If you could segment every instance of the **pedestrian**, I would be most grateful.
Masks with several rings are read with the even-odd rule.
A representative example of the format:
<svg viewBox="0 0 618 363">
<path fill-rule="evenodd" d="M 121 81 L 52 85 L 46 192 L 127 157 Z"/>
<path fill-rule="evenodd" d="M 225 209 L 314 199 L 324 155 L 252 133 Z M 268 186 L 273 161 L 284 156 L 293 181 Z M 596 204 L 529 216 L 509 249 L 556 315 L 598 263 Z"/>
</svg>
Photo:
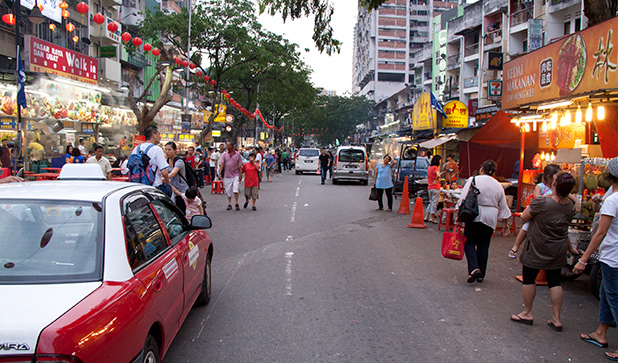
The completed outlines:
<svg viewBox="0 0 618 363">
<path fill-rule="evenodd" d="M 103 156 L 103 147 L 100 145 L 95 145 L 94 150 L 94 156 L 88 159 L 86 163 L 94 164 L 98 164 L 100 166 L 103 173 L 107 180 L 110 180 L 112 175 L 112 168 L 110 163 L 108 159 Z"/>
<path fill-rule="evenodd" d="M 382 197 L 384 193 L 386 193 L 388 206 L 387 212 L 392 211 L 393 198 L 392 193 L 393 186 L 392 177 L 392 166 L 395 164 L 390 155 L 386 154 L 383 159 L 381 164 L 380 162 L 376 167 L 376 171 L 373 184 L 377 190 L 378 194 L 378 208 L 375 210 L 383 210 L 383 202 Z"/>
<path fill-rule="evenodd" d="M 521 313 L 510 316 L 512 321 L 532 326 L 533 320 L 532 307 L 536 292 L 536 278 L 540 270 L 545 270 L 553 313 L 551 320 L 547 321 L 548 325 L 556 331 L 562 331 L 560 316 L 563 298 L 563 292 L 560 282 L 561 270 L 566 264 L 567 252 L 577 255 L 577 251 L 572 247 L 568 237 L 568 228 L 575 213 L 574 204 L 569 198 L 569 194 L 575 184 L 575 179 L 571 174 L 564 172 L 557 174 L 552 184 L 552 197 L 534 199 L 522 214 L 522 222 L 531 221 L 525 246 L 520 256 L 523 280 L 522 290 L 524 309 Z"/>
<path fill-rule="evenodd" d="M 606 334 L 609 327 L 618 320 L 618 217 L 618 193 L 613 193 L 604 201 L 599 213 L 601 215 L 598 228 L 585 252 L 580 258 L 573 271 L 579 274 L 583 272 L 591 256 L 598 248 L 600 255 L 599 260 L 602 276 L 602 280 L 599 295 L 599 325 L 595 332 L 581 335 L 580 339 L 606 349 L 608 345 Z M 612 184 L 611 189 L 618 190 L 618 158 L 613 158 L 608 165 L 607 180 Z M 605 352 L 605 357 L 614 361 L 618 361 L 618 351 Z"/>
<path fill-rule="evenodd" d="M 321 184 L 323 185 L 325 184 L 326 174 L 330 165 L 330 160 L 326 152 L 325 148 L 321 148 L 321 153 L 319 156 L 319 162 L 321 177 Z"/>
<path fill-rule="evenodd" d="M 269 152 L 268 152 L 265 159 L 265 163 L 267 180 L 268 182 L 272 182 L 272 178 L 275 166 L 275 159 L 273 155 Z"/>
<path fill-rule="evenodd" d="M 444 165 L 444 177 L 448 185 L 452 185 L 451 184 L 456 182 L 459 175 L 459 168 L 457 164 L 454 159 L 454 153 L 453 155 L 452 153 L 447 155 L 447 161 Z"/>
<path fill-rule="evenodd" d="M 5 138 L 2 140 L 2 144 L 0 148 L 1 156 L 0 155 L 0 160 L 2 167 L 11 169 L 12 167 L 11 154 L 11 150 L 8 146 L 8 138 Z"/>
<path fill-rule="evenodd" d="M 132 154 L 138 154 L 140 151 L 146 153 L 150 160 L 149 165 L 150 169 L 154 172 L 155 178 L 151 185 L 158 188 L 170 197 L 174 193 L 169 186 L 168 165 L 165 154 L 162 148 L 158 146 L 161 139 L 157 126 L 153 125 L 149 125 L 144 130 L 145 142 L 137 146 L 133 149 Z"/>
<path fill-rule="evenodd" d="M 482 282 L 486 275 L 489 249 L 490 244 L 493 233 L 499 219 L 505 221 L 511 216 L 511 212 L 506 203 L 506 199 L 503 187 L 493 176 L 497 168 L 497 164 L 492 160 L 487 160 L 482 165 L 479 171 L 479 175 L 468 179 L 462 190 L 461 196 L 457 204 L 456 209 L 460 207 L 462 202 L 464 201 L 473 182 L 480 193 L 478 196 L 478 203 L 479 215 L 471 222 L 466 222 L 464 233 L 467 239 L 464 249 L 468 265 L 468 283 L 476 282 Z"/>
<path fill-rule="evenodd" d="M 218 177 L 221 173 L 221 158 L 225 152 L 225 145 L 226 144 L 222 143 L 219 145 L 219 149 L 218 153 L 219 155 L 217 160 L 216 171 Z"/>
<path fill-rule="evenodd" d="M 260 147 L 256 147 L 253 152 L 255 155 L 256 161 L 259 166 L 258 173 L 258 179 L 261 184 L 262 181 L 262 170 L 261 170 L 263 162 L 263 156 L 261 153 L 261 149 Z"/>
<path fill-rule="evenodd" d="M 252 202 L 252 210 L 256 212 L 256 201 L 259 196 L 259 184 L 258 173 L 260 169 L 260 165 L 256 159 L 256 154 L 252 152 L 248 155 L 249 162 L 245 163 L 242 167 L 242 171 L 245 175 L 244 193 L 246 200 L 243 206 L 246 209 L 248 205 L 250 198 Z"/>
<path fill-rule="evenodd" d="M 78 150 L 79 150 L 81 155 L 85 158 L 87 153 L 86 154 L 85 142 L 83 138 L 81 138 L 79 139 Z"/>
<path fill-rule="evenodd" d="M 85 157 L 81 154 L 79 149 L 74 147 L 71 153 L 70 163 L 77 163 L 75 164 L 85 163 L 86 161 Z"/>
<path fill-rule="evenodd" d="M 441 184 L 440 183 L 440 176 L 439 169 L 441 157 L 438 155 L 434 155 L 432 159 L 429 167 L 427 171 L 428 188 L 429 202 L 426 213 L 425 221 L 430 223 L 437 224 L 437 220 L 436 214 L 439 201 Z"/>
<path fill-rule="evenodd" d="M 195 187 L 191 187 L 183 194 L 176 188 L 172 184 L 172 189 L 176 195 L 182 199 L 185 206 L 185 217 L 190 221 L 193 216 L 198 215 L 204 215 L 204 212 L 201 199 L 198 196 L 198 189 Z"/>
<path fill-rule="evenodd" d="M 177 156 L 177 145 L 173 142 L 168 142 L 165 146 L 165 154 L 168 165 L 167 169 L 171 186 L 177 189 L 180 193 L 184 194 L 189 188 L 186 177 L 186 173 L 185 162 Z M 174 193 L 171 197 L 172 200 L 184 214 L 186 207 L 182 198 L 177 198 Z"/>
<path fill-rule="evenodd" d="M 205 162 L 202 152 L 202 149 L 198 147 L 199 148 L 196 148 L 194 161 L 195 163 L 195 169 L 197 176 L 196 185 L 199 189 L 204 187 L 204 171 L 203 166 Z"/>
<path fill-rule="evenodd" d="M 277 148 L 274 155 L 277 163 L 277 172 L 280 173 L 282 172 L 282 154 L 280 150 L 280 149 Z"/>
<path fill-rule="evenodd" d="M 334 158 L 333 154 L 329 149 L 328 153 L 330 166 L 329 164 L 329 178 L 332 179 L 333 173 Z"/>
<path fill-rule="evenodd" d="M 217 164 L 221 154 L 218 152 L 217 148 L 211 148 L 210 151 L 209 163 L 210 173 L 211 177 L 210 184 L 214 181 L 218 173 L 217 172 Z"/>
<path fill-rule="evenodd" d="M 227 195 L 228 201 L 228 205 L 227 210 L 232 210 L 231 202 L 232 194 L 233 194 L 235 201 L 235 207 L 238 212 L 241 208 L 238 204 L 239 184 L 242 180 L 242 158 L 239 153 L 234 149 L 234 145 L 229 141 L 227 144 L 227 151 L 222 156 L 220 160 L 220 165 L 219 178 L 223 180 L 224 185 L 224 189 Z M 224 178 L 221 178 L 222 174 Z"/>
<path fill-rule="evenodd" d="M 197 163 L 196 158 L 195 149 L 193 146 L 189 146 L 187 149 L 187 154 L 185 160 L 193 169 L 196 169 L 196 165 Z"/>
<path fill-rule="evenodd" d="M 65 163 L 72 163 L 72 157 L 73 147 L 71 144 L 67 144 L 65 149 L 65 153 L 64 158 Z"/>
<path fill-rule="evenodd" d="M 284 149 L 283 153 L 282 151 L 281 157 L 283 169 L 284 170 L 289 172 L 290 170 L 290 154 L 288 149 Z"/>
<path fill-rule="evenodd" d="M 121 175 L 123 176 L 127 176 L 128 174 L 128 158 L 127 156 L 123 156 L 122 158 L 122 162 L 120 163 Z"/>
</svg>

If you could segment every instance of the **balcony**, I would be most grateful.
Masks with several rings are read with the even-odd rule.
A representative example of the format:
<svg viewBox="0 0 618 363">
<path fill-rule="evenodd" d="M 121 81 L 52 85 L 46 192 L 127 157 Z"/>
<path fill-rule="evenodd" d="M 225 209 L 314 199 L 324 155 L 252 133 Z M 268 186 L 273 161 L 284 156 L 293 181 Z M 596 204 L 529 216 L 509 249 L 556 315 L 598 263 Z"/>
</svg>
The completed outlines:
<svg viewBox="0 0 618 363">
<path fill-rule="evenodd" d="M 181 13 L 182 11 L 178 4 L 174 1 L 163 1 L 162 6 L 161 5 L 162 10 L 166 10 L 172 12 Z"/>
<path fill-rule="evenodd" d="M 479 50 L 479 43 L 474 43 L 476 44 L 471 44 L 465 47 L 464 56 L 467 57 L 473 56 L 476 55 L 478 56 Z"/>
<path fill-rule="evenodd" d="M 464 81 L 464 90 L 466 90 L 470 88 L 477 88 L 479 83 L 478 82 L 478 76 L 474 76 L 474 77 L 465 78 Z"/>
<path fill-rule="evenodd" d="M 449 56 L 447 59 L 447 70 L 450 70 L 461 67 L 460 66 L 460 60 L 461 58 L 459 54 L 457 54 L 455 55 Z"/>
<path fill-rule="evenodd" d="M 484 39 L 484 45 L 487 46 L 496 44 L 497 45 L 501 45 L 502 43 L 502 29 L 497 29 L 499 30 L 491 31 L 485 34 Z"/>
<path fill-rule="evenodd" d="M 510 15 L 510 26 L 513 27 L 526 22 L 530 19 L 532 18 L 532 11 L 531 6 L 530 6 L 520 10 L 519 10 Z"/>
</svg>

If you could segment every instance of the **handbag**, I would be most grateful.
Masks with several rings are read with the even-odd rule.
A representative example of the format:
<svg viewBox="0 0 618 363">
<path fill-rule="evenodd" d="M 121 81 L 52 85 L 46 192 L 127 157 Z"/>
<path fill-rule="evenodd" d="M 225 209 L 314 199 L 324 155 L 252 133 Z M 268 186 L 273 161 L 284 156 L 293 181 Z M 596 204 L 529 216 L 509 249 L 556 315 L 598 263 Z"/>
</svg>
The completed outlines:
<svg viewBox="0 0 618 363">
<path fill-rule="evenodd" d="M 452 232 L 444 232 L 442 240 L 442 253 L 443 257 L 450 259 L 457 260 L 462 260 L 464 256 L 464 246 L 466 241 L 466 237 L 461 233 L 461 227 L 457 225 L 457 228 Z"/>
<path fill-rule="evenodd" d="M 475 177 L 473 177 L 472 184 L 463 202 L 460 206 L 458 212 L 458 220 L 464 223 L 468 222 L 472 222 L 479 214 L 478 199 L 478 195 L 480 192 L 476 186 L 475 181 Z"/>
<path fill-rule="evenodd" d="M 376 201 L 378 200 L 378 195 L 377 188 L 372 186 L 369 198 L 369 200 Z"/>
</svg>

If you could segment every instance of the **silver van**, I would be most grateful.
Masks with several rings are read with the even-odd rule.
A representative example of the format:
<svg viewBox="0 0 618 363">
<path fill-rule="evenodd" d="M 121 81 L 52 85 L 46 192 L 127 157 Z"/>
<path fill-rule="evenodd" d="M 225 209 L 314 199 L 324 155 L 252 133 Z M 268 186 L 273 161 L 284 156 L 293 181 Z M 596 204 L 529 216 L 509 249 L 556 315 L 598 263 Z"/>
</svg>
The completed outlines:
<svg viewBox="0 0 618 363">
<path fill-rule="evenodd" d="M 306 172 L 310 172 L 314 174 L 318 172 L 319 166 L 319 161 L 320 149 L 316 148 L 301 148 L 298 153 L 296 160 L 294 161 L 295 165 L 295 172 L 297 175 Z"/>
<path fill-rule="evenodd" d="M 369 171 L 369 162 L 367 158 L 366 150 L 364 147 L 356 146 L 342 146 L 337 149 L 334 160 L 333 171 L 333 185 L 340 181 L 351 180 L 360 182 L 364 185 L 368 185 Z"/>
</svg>

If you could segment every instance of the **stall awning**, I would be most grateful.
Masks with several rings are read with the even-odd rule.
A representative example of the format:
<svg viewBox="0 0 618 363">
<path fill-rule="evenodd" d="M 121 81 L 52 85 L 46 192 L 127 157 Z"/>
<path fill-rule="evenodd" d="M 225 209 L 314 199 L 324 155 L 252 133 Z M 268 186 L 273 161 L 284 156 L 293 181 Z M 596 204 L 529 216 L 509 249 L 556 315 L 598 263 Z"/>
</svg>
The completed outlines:
<svg viewBox="0 0 618 363">
<path fill-rule="evenodd" d="M 457 135 L 453 134 L 449 134 L 449 135 L 442 136 L 434 139 L 422 142 L 419 145 L 420 147 L 430 149 L 434 148 L 447 142 L 452 140 L 457 139 Z"/>
</svg>

